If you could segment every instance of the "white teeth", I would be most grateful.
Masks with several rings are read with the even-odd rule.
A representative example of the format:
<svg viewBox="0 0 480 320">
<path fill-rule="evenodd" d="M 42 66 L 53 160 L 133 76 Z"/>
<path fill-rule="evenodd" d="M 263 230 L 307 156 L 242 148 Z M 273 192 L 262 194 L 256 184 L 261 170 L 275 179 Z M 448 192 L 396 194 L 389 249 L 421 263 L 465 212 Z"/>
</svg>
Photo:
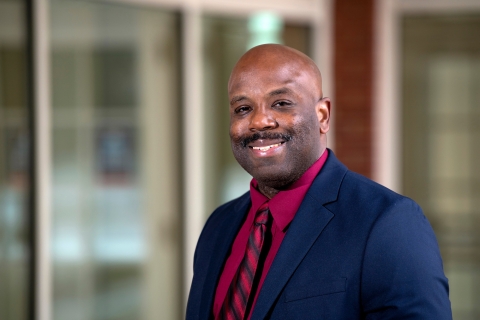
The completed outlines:
<svg viewBox="0 0 480 320">
<path fill-rule="evenodd" d="M 266 151 L 270 149 L 271 148 L 276 147 L 281 145 L 281 143 L 277 143 L 279 144 L 275 144 L 263 147 L 251 147 L 255 150 Z"/>
</svg>

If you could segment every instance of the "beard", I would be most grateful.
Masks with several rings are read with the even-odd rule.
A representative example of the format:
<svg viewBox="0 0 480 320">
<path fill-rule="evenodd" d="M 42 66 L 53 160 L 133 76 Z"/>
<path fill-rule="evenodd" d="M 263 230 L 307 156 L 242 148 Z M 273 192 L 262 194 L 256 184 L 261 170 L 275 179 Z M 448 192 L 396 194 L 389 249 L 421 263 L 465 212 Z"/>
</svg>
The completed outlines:
<svg viewBox="0 0 480 320">
<path fill-rule="evenodd" d="M 319 157 L 320 141 L 320 137 L 318 129 L 314 126 L 303 123 L 286 129 L 282 132 L 263 131 L 254 133 L 234 136 L 236 135 L 231 134 L 231 145 L 234 156 L 239 164 L 262 185 L 279 190 L 283 189 L 300 178 L 303 174 Z M 278 157 L 254 158 L 248 145 L 253 142 L 260 139 L 267 140 L 282 140 L 285 149 L 282 155 Z"/>
</svg>

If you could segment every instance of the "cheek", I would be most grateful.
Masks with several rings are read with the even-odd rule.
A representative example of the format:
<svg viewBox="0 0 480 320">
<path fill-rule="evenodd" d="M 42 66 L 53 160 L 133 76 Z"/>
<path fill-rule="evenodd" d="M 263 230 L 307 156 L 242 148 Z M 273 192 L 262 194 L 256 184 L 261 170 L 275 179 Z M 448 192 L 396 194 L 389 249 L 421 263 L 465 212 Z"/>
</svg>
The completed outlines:
<svg viewBox="0 0 480 320">
<path fill-rule="evenodd" d="M 242 130 L 247 126 L 248 126 L 248 120 L 245 118 L 240 118 L 237 116 L 230 115 L 230 131 L 233 132 L 239 133 Z"/>
<path fill-rule="evenodd" d="M 233 146 L 241 142 L 242 138 L 242 135 L 240 131 L 235 129 L 235 128 L 230 127 L 230 129 L 229 133 L 232 145 Z"/>
<path fill-rule="evenodd" d="M 233 139 L 238 136 L 241 135 L 240 127 L 237 121 L 231 121 L 230 124 L 229 133 L 231 138 Z"/>
<path fill-rule="evenodd" d="M 285 119 L 284 118 L 285 124 L 289 127 L 294 128 L 298 132 L 303 132 L 311 130 L 315 126 L 317 122 L 317 118 L 315 113 L 313 112 L 309 112 L 307 113 L 296 113 L 292 115 L 292 116 Z"/>
<path fill-rule="evenodd" d="M 232 144 L 235 144 L 242 143 L 244 139 L 249 133 L 249 123 L 248 119 L 243 119 L 235 120 L 231 120 L 230 123 L 229 133 Z"/>
<path fill-rule="evenodd" d="M 291 126 L 294 130 L 296 134 L 298 139 L 304 143 L 305 145 L 297 147 L 302 147 L 308 145 L 316 144 L 316 140 L 320 140 L 320 128 L 317 119 L 316 114 L 312 113 L 305 117 L 299 118 L 294 121 Z"/>
<path fill-rule="evenodd" d="M 319 135 L 320 134 L 319 132 L 320 126 L 317 114 L 313 109 L 312 112 L 305 116 L 304 120 L 303 118 L 305 125 L 306 128 L 307 126 L 309 130 L 314 131 Z"/>
</svg>

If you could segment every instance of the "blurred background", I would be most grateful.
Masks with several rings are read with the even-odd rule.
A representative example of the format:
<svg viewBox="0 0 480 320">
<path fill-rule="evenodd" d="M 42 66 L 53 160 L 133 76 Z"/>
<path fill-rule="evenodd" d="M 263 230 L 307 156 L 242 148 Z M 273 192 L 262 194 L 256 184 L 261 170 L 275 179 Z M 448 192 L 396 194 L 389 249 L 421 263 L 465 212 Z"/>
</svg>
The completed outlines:
<svg viewBox="0 0 480 320">
<path fill-rule="evenodd" d="M 231 152 L 228 134 L 229 118 L 226 86 L 231 68 L 248 48 L 261 43 L 283 43 L 310 55 L 318 64 L 324 76 L 324 94 L 332 98 L 332 130 L 329 134 L 329 146 L 348 167 L 418 201 L 433 226 L 439 242 L 450 287 L 454 320 L 480 319 L 480 101 L 480 2 L 476 0 L 255 0 L 0 0 L 0 320 L 182 319 L 191 276 L 193 250 L 204 221 L 216 206 L 247 191 L 250 177 L 236 164 Z"/>
</svg>

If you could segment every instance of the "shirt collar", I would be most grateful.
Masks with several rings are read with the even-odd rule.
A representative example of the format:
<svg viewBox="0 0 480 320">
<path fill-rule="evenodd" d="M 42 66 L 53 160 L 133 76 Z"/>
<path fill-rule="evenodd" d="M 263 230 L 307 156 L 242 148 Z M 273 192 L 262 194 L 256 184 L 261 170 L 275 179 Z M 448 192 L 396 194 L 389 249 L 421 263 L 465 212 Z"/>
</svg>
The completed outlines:
<svg viewBox="0 0 480 320">
<path fill-rule="evenodd" d="M 301 204 L 308 190 L 326 161 L 328 156 L 328 152 L 326 149 L 319 159 L 296 181 L 292 185 L 286 189 L 282 190 L 271 199 L 270 200 L 258 190 L 258 182 L 253 178 L 250 184 L 250 192 L 252 203 L 252 208 L 255 213 L 261 205 L 268 201 L 269 203 L 269 208 L 274 221 L 278 228 L 284 232 L 293 219 Z"/>
</svg>

